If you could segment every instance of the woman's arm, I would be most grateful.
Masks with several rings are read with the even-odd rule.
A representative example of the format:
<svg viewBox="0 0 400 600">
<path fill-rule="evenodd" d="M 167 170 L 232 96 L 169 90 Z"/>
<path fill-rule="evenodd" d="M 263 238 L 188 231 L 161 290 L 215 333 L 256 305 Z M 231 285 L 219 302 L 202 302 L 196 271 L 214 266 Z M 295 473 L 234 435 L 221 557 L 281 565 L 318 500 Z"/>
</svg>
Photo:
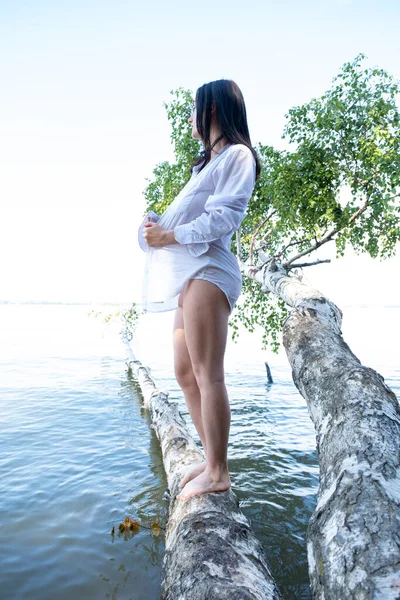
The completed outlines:
<svg viewBox="0 0 400 600">
<path fill-rule="evenodd" d="M 207 200 L 205 204 L 205 212 L 189 223 L 176 226 L 174 230 L 166 232 L 169 240 L 173 239 L 181 244 L 187 244 L 189 253 L 195 256 L 199 256 L 208 250 L 210 242 L 237 231 L 245 215 L 245 211 L 249 200 L 253 192 L 255 180 L 255 162 L 251 151 L 247 148 L 240 145 L 240 147 L 233 147 L 230 154 L 220 167 L 218 166 L 215 171 L 216 183 L 215 191 Z"/>
</svg>

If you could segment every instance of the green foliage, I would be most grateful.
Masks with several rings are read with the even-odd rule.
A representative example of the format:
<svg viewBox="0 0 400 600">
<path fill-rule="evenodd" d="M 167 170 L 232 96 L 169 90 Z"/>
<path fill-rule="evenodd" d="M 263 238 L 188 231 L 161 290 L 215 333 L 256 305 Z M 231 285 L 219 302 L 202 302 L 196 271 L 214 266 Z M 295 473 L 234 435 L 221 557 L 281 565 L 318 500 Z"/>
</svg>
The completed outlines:
<svg viewBox="0 0 400 600">
<path fill-rule="evenodd" d="M 243 285 L 242 289 L 243 299 L 243 303 L 237 305 L 229 322 L 232 332 L 232 340 L 238 340 L 240 323 L 245 326 L 248 331 L 253 332 L 260 327 L 262 331 L 262 349 L 266 349 L 269 345 L 274 352 L 279 351 L 281 333 L 284 322 L 288 314 L 288 309 L 285 303 L 281 299 L 274 295 L 270 294 L 265 294 L 262 290 L 260 285 L 252 279 L 248 278 L 243 278 Z"/>
<path fill-rule="evenodd" d="M 396 102 L 399 95 L 399 85 L 383 69 L 363 67 L 365 56 L 360 54 L 350 63 L 346 63 L 333 81 L 331 88 L 320 97 L 288 111 L 283 135 L 294 149 L 290 151 L 282 151 L 260 144 L 256 148 L 262 164 L 262 171 L 241 227 L 242 259 L 248 261 L 253 240 L 271 257 L 276 257 L 287 270 L 296 267 L 296 255 L 307 257 L 316 248 L 331 240 L 335 242 L 337 255 L 343 255 L 348 244 L 357 252 L 365 252 L 374 257 L 386 258 L 393 255 L 400 238 L 400 115 Z M 191 91 L 180 89 L 172 93 L 172 101 L 165 104 L 172 131 L 171 139 L 175 153 L 175 164 L 162 163 L 155 168 L 154 175 L 145 192 L 146 209 L 162 213 L 190 178 L 190 165 L 202 148 L 192 137 L 188 121 L 193 103 Z M 264 330 L 263 344 L 278 350 L 278 337 L 288 310 L 282 301 L 264 293 L 254 281 L 243 278 L 243 305 L 237 306 L 230 323 L 233 330 L 232 338 L 237 338 L 239 321 L 252 332 L 257 325 Z M 263 264 L 254 251 L 252 263 L 256 266 Z M 232 241 L 232 252 L 236 250 L 235 236 Z"/>
<path fill-rule="evenodd" d="M 140 312 L 134 302 L 131 307 L 127 309 L 121 309 L 113 313 L 105 314 L 102 312 L 93 310 L 88 313 L 89 316 L 102 319 L 105 324 L 110 324 L 117 321 L 120 322 L 122 321 L 124 325 L 126 333 L 130 336 L 130 339 L 132 339 L 133 334 L 137 327 L 139 320 L 140 316 Z"/>
<path fill-rule="evenodd" d="M 309 234 L 312 227 L 333 227 L 338 230 L 336 245 L 338 254 L 343 255 L 346 245 L 350 244 L 358 252 L 366 252 L 373 257 L 385 258 L 394 254 L 396 245 L 400 237 L 400 205 L 398 201 L 398 190 L 400 183 L 400 115 L 396 102 L 399 92 L 398 83 L 382 69 L 361 67 L 365 56 L 360 53 L 352 63 L 346 63 L 337 77 L 333 79 L 334 86 L 320 98 L 311 100 L 308 104 L 290 109 L 284 133 L 291 143 L 297 144 L 297 149 L 291 156 L 293 179 L 286 177 L 282 187 L 283 196 L 294 199 L 296 217 L 293 222 Z M 349 199 L 345 202 L 339 198 L 339 192 L 345 185 L 350 190 Z M 300 193 L 293 194 L 293 185 L 297 187 L 302 184 Z"/>
</svg>

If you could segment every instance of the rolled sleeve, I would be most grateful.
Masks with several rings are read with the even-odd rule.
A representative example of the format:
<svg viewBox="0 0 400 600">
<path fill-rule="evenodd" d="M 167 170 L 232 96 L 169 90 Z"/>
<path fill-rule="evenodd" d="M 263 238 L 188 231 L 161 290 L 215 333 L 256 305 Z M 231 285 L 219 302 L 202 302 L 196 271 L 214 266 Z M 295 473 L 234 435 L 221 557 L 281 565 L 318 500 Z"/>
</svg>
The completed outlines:
<svg viewBox="0 0 400 600">
<path fill-rule="evenodd" d="M 174 236 L 176 240 L 177 241 L 181 244 L 185 244 L 190 242 L 192 237 L 191 228 L 192 223 L 190 221 L 189 223 L 176 226 L 174 229 Z"/>
<path fill-rule="evenodd" d="M 186 245 L 188 252 L 193 256 L 199 256 L 205 253 L 209 248 L 210 244 L 207 242 L 192 242 L 193 237 L 192 226 L 192 221 L 187 224 L 178 225 L 174 229 L 174 236 L 177 242 L 181 244 Z"/>
<path fill-rule="evenodd" d="M 188 245 L 188 252 L 197 257 L 209 249 L 209 242 L 234 233 L 239 227 L 245 215 L 246 208 L 254 189 L 255 177 L 255 163 L 254 158 L 250 150 L 243 146 L 238 147 L 234 147 L 224 163 L 216 168 L 214 176 L 215 186 L 215 192 L 208 197 L 204 207 L 205 211 L 195 219 L 186 224 L 179 225 L 174 228 L 174 237 L 179 243 Z"/>
</svg>

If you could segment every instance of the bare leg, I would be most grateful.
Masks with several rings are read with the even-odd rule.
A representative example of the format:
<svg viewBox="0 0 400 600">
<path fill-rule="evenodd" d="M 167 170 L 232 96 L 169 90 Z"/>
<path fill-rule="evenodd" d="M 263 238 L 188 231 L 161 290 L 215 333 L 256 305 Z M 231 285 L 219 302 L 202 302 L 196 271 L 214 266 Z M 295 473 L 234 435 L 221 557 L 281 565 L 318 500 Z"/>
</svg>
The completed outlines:
<svg viewBox="0 0 400 600">
<path fill-rule="evenodd" d="M 206 456 L 206 440 L 202 422 L 201 409 L 201 400 L 200 391 L 192 369 L 190 357 L 187 349 L 184 330 L 182 306 L 181 302 L 175 313 L 173 331 L 174 363 L 175 374 L 177 381 L 183 392 L 190 415 L 198 433 Z M 180 482 L 180 487 L 183 488 L 186 483 L 201 473 L 205 468 L 207 462 L 203 461 L 189 468 Z"/>
<path fill-rule="evenodd" d="M 201 395 L 201 415 L 207 449 L 207 462 L 205 470 L 191 481 L 187 483 L 177 498 L 185 500 L 193 496 L 205 493 L 228 490 L 231 484 L 228 470 L 227 453 L 231 416 L 228 396 L 224 380 L 224 355 L 226 346 L 229 312 L 229 305 L 223 292 L 214 284 L 205 280 L 190 280 L 183 296 L 183 317 L 185 325 L 185 338 L 193 370 Z"/>
</svg>

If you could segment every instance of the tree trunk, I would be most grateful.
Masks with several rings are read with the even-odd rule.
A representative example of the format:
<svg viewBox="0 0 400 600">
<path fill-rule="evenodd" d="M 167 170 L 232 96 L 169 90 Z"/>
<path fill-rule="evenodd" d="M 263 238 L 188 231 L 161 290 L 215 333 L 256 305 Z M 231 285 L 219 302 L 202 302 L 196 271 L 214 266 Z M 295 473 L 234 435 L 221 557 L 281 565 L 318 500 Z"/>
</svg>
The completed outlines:
<svg viewBox="0 0 400 600">
<path fill-rule="evenodd" d="M 294 383 L 306 401 L 315 427 L 320 469 L 320 481 L 317 507 L 309 523 L 307 547 L 310 577 L 313 597 L 319 600 L 379 600 L 400 600 L 400 408 L 395 394 L 385 383 L 383 377 L 371 368 L 363 366 L 344 341 L 341 334 L 341 311 L 319 292 L 306 286 L 296 277 L 290 277 L 275 265 L 256 274 L 242 264 L 242 272 L 259 281 L 266 289 L 279 296 L 294 309 L 286 320 L 283 330 L 283 341 L 292 370 Z"/>
<path fill-rule="evenodd" d="M 125 342 L 129 368 L 131 368 L 141 387 L 145 406 L 151 413 L 152 425 L 160 442 L 164 466 L 168 481 L 169 517 L 166 529 L 164 568 L 164 576 L 162 584 L 162 600 L 279 600 L 280 596 L 263 553 L 261 545 L 252 532 L 248 521 L 238 507 L 238 499 L 231 490 L 197 496 L 185 501 L 175 500 L 180 490 L 178 484 L 187 465 L 204 460 L 188 430 L 184 420 L 178 410 L 176 403 L 169 402 L 166 394 L 158 391 L 147 371 L 134 356 L 127 337 L 123 336 Z"/>
</svg>

